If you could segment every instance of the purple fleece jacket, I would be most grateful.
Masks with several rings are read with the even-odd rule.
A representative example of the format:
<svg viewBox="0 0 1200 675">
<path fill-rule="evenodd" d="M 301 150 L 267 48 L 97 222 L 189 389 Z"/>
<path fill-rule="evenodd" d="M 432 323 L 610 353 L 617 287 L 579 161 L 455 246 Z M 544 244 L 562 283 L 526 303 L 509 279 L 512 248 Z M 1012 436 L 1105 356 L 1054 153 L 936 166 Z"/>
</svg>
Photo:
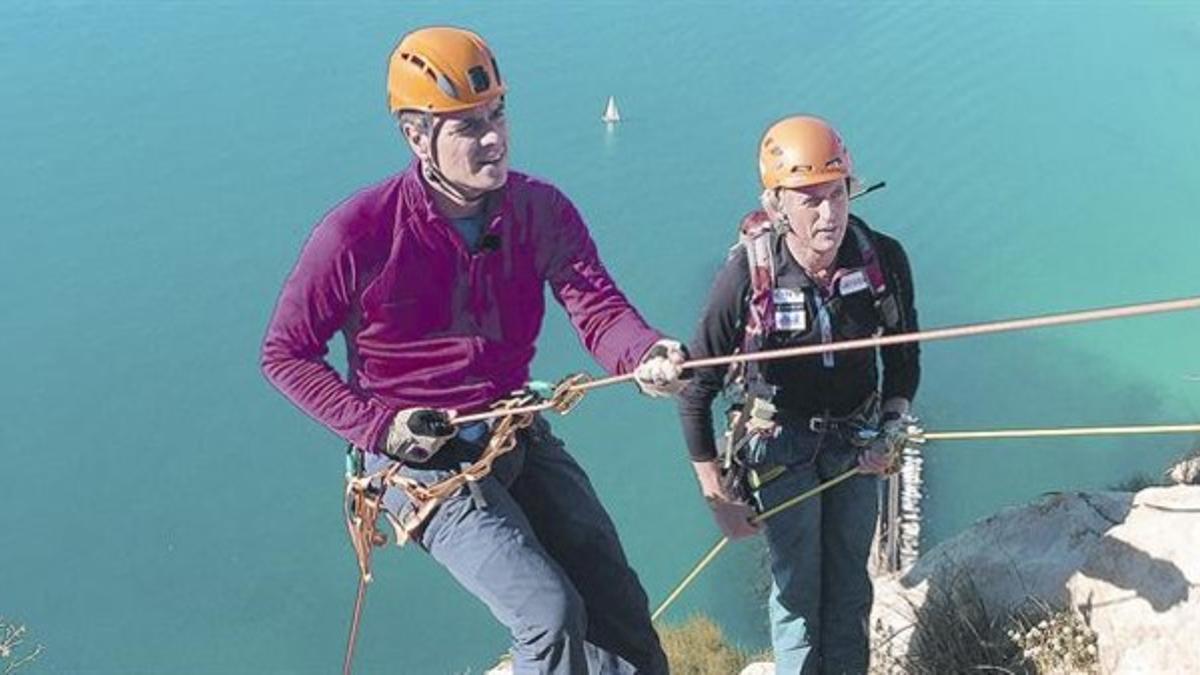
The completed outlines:
<svg viewBox="0 0 1200 675">
<path fill-rule="evenodd" d="M 407 170 L 358 193 L 336 207 L 315 227 L 281 293 L 264 341 L 260 363 L 267 378 L 300 408 L 357 447 L 373 449 L 397 410 L 411 406 L 467 411 L 483 408 L 526 383 L 545 308 L 543 288 L 548 284 L 555 298 L 566 310 L 583 344 L 608 373 L 628 373 L 660 335 L 648 326 L 617 287 L 602 264 L 582 218 L 570 201 L 551 184 L 511 171 L 506 186 L 491 197 L 480 251 L 472 254 L 452 224 L 438 212 L 415 162 Z M 340 331 L 347 344 L 348 378 L 343 379 L 326 359 L 328 341 Z"/>
</svg>

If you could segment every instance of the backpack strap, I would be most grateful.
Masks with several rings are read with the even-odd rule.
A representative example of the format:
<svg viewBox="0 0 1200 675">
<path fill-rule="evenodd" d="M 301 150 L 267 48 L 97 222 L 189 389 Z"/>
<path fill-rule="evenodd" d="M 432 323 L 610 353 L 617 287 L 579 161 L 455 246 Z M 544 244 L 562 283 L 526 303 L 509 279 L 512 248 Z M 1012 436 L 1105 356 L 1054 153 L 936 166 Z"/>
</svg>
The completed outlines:
<svg viewBox="0 0 1200 675">
<path fill-rule="evenodd" d="M 875 299 L 876 308 L 883 325 L 890 330 L 902 329 L 899 304 L 894 291 L 888 284 L 886 275 L 866 225 L 858 217 L 851 216 L 848 227 L 855 237 L 863 267 Z"/>
<path fill-rule="evenodd" d="M 774 329 L 773 291 L 775 286 L 776 272 L 773 252 L 775 240 L 774 227 L 765 211 L 757 210 L 745 215 L 739 226 L 739 245 L 746 257 L 750 281 L 750 292 L 748 300 L 743 341 L 743 351 L 757 350 L 761 339 Z"/>
</svg>

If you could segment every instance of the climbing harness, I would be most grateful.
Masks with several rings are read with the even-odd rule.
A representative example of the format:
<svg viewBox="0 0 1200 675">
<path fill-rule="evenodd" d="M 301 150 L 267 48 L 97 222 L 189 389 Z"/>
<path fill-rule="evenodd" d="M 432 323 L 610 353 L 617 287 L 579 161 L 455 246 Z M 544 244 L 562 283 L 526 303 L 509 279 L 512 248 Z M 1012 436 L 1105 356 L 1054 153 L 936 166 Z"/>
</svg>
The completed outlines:
<svg viewBox="0 0 1200 675">
<path fill-rule="evenodd" d="M 587 381 L 587 376 L 581 373 L 569 376 L 553 387 L 542 383 L 533 383 L 494 404 L 491 409 L 497 416 L 484 450 L 475 462 L 465 464 L 458 473 L 428 486 L 403 474 L 404 463 L 392 462 L 385 468 L 369 474 L 365 473 L 361 450 L 352 447 L 348 454 L 344 507 L 345 522 L 358 564 L 360 575 L 343 670 L 344 675 L 350 674 L 367 584 L 372 580 L 371 561 L 373 548 L 385 545 L 389 538 L 377 527 L 381 515 L 394 531 L 397 546 L 402 546 L 415 537 L 439 505 L 466 485 L 477 501 L 482 500 L 476 484 L 491 473 L 494 461 L 516 448 L 517 433 L 533 424 L 536 412 L 527 410 L 532 406 L 544 406 L 565 416 L 582 400 L 584 390 L 578 387 Z M 406 517 L 400 518 L 384 508 L 384 497 L 389 489 L 402 489 L 408 498 L 411 509 Z"/>
</svg>

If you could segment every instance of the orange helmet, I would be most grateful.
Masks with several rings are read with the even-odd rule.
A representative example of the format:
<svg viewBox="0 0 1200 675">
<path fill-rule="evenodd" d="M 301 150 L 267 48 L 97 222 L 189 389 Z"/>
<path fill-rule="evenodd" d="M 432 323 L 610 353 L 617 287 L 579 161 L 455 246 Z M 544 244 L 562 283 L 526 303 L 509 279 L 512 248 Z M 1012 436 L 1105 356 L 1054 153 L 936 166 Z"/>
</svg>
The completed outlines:
<svg viewBox="0 0 1200 675">
<path fill-rule="evenodd" d="M 832 126 L 822 119 L 812 116 L 793 116 L 778 121 L 767 130 L 761 143 L 759 157 L 759 166 L 764 189 L 804 187 L 838 179 L 852 178 L 853 172 L 851 157 L 840 136 Z"/>
<path fill-rule="evenodd" d="M 483 39 L 471 31 L 452 27 L 426 27 L 405 35 L 390 56 L 387 79 L 389 106 L 392 113 L 411 110 L 444 113 L 466 110 L 488 102 L 502 96 L 506 90 L 501 80 L 494 57 Z"/>
</svg>

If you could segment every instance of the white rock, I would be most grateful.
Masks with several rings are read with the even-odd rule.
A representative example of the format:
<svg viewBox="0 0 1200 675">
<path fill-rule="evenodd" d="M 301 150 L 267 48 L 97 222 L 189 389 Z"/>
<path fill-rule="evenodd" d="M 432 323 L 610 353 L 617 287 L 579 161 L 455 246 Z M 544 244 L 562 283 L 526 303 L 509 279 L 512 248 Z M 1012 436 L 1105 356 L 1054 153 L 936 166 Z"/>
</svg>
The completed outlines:
<svg viewBox="0 0 1200 675">
<path fill-rule="evenodd" d="M 1035 597 L 1058 608 L 1078 607 L 1097 634 L 1100 658 L 1105 672 L 1165 674 L 1200 671 L 1200 545 L 1200 487 L 1149 488 L 1138 493 L 1053 494 L 1027 506 L 1005 509 L 929 551 L 911 569 L 876 579 L 876 601 L 871 615 L 876 639 L 890 639 L 890 652 L 903 655 L 913 620 L 913 608 L 923 605 L 931 583 L 947 584 L 956 574 L 968 573 L 992 615 L 999 615 Z"/>
<path fill-rule="evenodd" d="M 1137 493 L 1131 510 L 1124 522 L 1109 529 L 1095 546 L 1089 559 L 1073 574 L 1067 584 L 1071 603 L 1081 610 L 1096 634 L 1101 664 L 1107 673 L 1193 673 L 1200 669 L 1200 537 L 1200 487 L 1177 486 L 1165 488 L 1149 488 Z"/>
</svg>

